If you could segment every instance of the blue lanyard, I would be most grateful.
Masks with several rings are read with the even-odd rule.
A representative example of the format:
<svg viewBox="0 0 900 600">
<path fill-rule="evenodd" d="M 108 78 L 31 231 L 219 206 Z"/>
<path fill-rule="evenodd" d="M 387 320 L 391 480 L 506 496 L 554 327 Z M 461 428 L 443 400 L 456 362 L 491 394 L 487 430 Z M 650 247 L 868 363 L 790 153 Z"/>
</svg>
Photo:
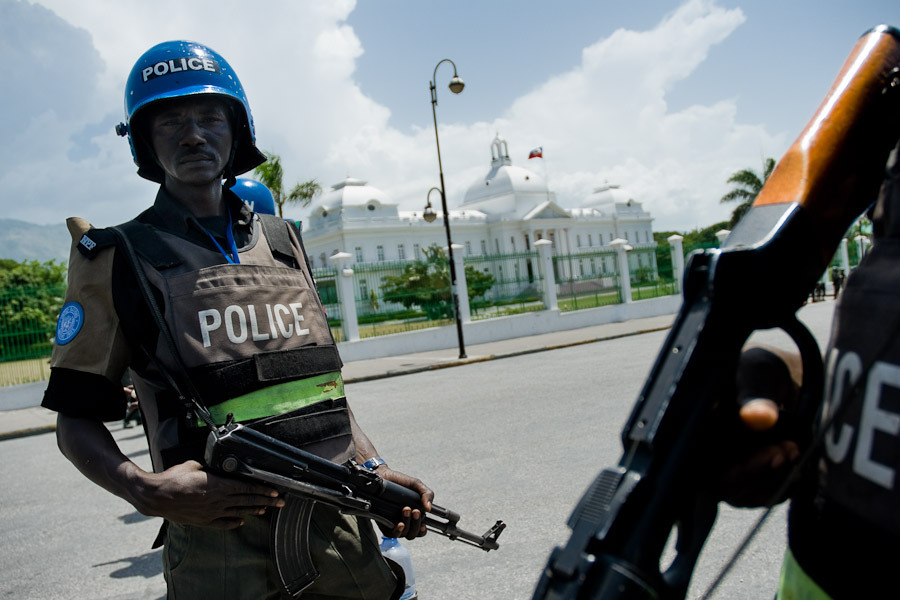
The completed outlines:
<svg viewBox="0 0 900 600">
<path fill-rule="evenodd" d="M 228 216 L 228 226 L 226 232 L 226 238 L 230 246 L 231 254 L 227 253 L 217 241 L 213 235 L 204 227 L 203 228 L 215 245 L 225 258 L 229 264 L 240 264 L 239 257 L 232 231 L 232 219 L 229 211 Z"/>
</svg>

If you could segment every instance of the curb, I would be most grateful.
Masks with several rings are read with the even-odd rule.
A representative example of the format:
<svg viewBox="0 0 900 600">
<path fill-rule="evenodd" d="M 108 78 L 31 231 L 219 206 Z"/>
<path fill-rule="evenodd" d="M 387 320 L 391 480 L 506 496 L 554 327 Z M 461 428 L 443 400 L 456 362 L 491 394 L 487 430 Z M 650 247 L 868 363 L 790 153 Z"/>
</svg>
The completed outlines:
<svg viewBox="0 0 900 600">
<path fill-rule="evenodd" d="M 48 425 L 46 426 L 36 427 L 13 431 L 0 433 L 0 441 L 28 437 L 56 431 L 56 425 Z"/>
<path fill-rule="evenodd" d="M 359 376 L 344 379 L 344 384 L 360 383 L 394 377 L 469 365 L 495 360 L 578 346 L 628 337 L 671 329 L 671 325 L 667 326 L 637 330 L 629 332 L 589 339 L 514 351 L 500 354 L 493 354 L 469 358 L 452 360 L 447 362 L 370 375 Z M 0 432 L 0 441 L 27 437 L 56 431 L 56 425 L 52 424 L 6 432 Z"/>
<path fill-rule="evenodd" d="M 399 371 L 389 371 L 384 373 L 343 379 L 345 384 L 358 383 L 405 375 L 437 370 L 500 359 L 520 356 L 553 350 L 566 348 L 612 340 L 671 329 L 671 325 L 667 326 L 636 330 L 635 331 L 595 338 L 533 348 L 499 354 L 494 354 L 470 358 L 453 360 L 443 363 L 410 368 Z"/>
</svg>

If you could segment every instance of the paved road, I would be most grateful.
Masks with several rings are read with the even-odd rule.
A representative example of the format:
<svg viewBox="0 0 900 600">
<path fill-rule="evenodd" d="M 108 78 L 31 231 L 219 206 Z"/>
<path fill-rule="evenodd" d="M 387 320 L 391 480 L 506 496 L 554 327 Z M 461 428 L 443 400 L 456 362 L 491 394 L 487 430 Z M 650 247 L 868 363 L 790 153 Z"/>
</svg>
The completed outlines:
<svg viewBox="0 0 900 600">
<path fill-rule="evenodd" d="M 620 452 L 618 434 L 665 333 L 657 332 L 589 344 L 348 385 L 348 393 L 357 417 L 391 465 L 422 477 L 436 490 L 438 503 L 462 513 L 461 526 L 480 533 L 499 518 L 509 523 L 498 552 L 486 553 L 435 535 L 410 543 L 421 599 L 452 600 L 473 598 L 528 599 L 552 547 L 568 539 L 565 522 L 578 497 L 601 468 L 616 463 Z M 131 506 L 89 483 L 58 453 L 52 433 L 0 441 L 1 462 L 0 565 L 0 595 L 12 598 L 112 598 L 156 600 L 165 596 L 158 552 L 150 549 L 159 521 L 138 515 Z M 776 514 L 714 599 L 771 599 L 784 544 L 784 514 Z M 699 597 L 757 513 L 724 509 L 698 566 L 690 598 Z M 146 467 L 148 463 L 144 440 L 138 429 L 123 430 L 116 424 L 112 431 L 127 454 Z M 823 344 L 827 334 L 833 302 L 810 305 L 800 313 Z"/>
</svg>

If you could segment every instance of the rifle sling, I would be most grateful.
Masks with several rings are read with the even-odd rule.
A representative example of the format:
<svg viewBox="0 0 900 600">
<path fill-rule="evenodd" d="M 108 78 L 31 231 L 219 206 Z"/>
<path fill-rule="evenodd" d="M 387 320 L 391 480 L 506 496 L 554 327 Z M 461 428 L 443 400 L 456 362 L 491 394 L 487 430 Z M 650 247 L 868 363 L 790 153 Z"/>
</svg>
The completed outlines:
<svg viewBox="0 0 900 600">
<path fill-rule="evenodd" d="M 188 414 L 193 411 L 211 430 L 215 425 L 206 408 L 198 391 L 195 387 L 183 364 L 170 330 L 154 297 L 150 284 L 142 267 L 132 244 L 122 228 L 118 226 L 110 227 L 115 234 L 135 275 L 139 288 L 163 340 L 177 367 L 188 393 L 184 393 L 176 380 L 158 358 L 152 353 L 143 348 L 145 352 L 169 384 L 178 394 L 180 399 L 185 405 Z"/>
</svg>

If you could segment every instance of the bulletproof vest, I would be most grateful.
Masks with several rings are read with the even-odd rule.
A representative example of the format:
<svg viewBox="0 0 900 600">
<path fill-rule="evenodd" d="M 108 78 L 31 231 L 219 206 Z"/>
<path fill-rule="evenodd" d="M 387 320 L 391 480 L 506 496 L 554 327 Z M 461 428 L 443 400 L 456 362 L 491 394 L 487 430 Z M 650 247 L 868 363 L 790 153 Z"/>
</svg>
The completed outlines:
<svg viewBox="0 0 900 600">
<path fill-rule="evenodd" d="M 189 459 L 200 460 L 208 431 L 196 424 L 166 381 L 164 370 L 178 378 L 180 361 L 215 421 L 221 425 L 229 414 L 238 422 L 249 423 L 270 435 L 339 463 L 355 455 L 340 370 L 341 362 L 298 237 L 280 218 L 254 214 L 250 240 L 239 252 L 240 264 L 227 264 L 220 252 L 135 220 L 118 228 L 127 235 L 139 256 L 142 270 L 163 299 L 159 304 L 178 352 L 175 357 L 160 337 L 152 361 L 132 376 L 144 415 L 155 470 L 161 470 Z"/>
<path fill-rule="evenodd" d="M 842 407 L 834 424 L 826 435 L 820 469 L 820 484 L 824 498 L 867 518 L 900 536 L 900 514 L 895 510 L 900 504 L 900 463 L 900 321 L 900 220 L 900 171 L 894 161 L 889 167 L 873 216 L 876 238 L 874 244 L 859 266 L 852 274 L 836 308 L 830 351 L 827 356 L 826 411 L 833 413 Z"/>
</svg>

